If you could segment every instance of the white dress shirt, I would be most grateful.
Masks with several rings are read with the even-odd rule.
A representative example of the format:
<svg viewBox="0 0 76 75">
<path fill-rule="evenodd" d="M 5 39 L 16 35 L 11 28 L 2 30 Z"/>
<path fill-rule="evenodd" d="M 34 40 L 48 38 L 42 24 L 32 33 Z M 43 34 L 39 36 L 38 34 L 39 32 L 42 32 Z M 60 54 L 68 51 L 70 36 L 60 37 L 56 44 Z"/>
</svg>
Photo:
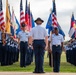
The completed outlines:
<svg viewBox="0 0 76 75">
<path fill-rule="evenodd" d="M 61 45 L 61 41 L 62 43 L 64 40 L 62 35 L 60 34 L 56 35 L 54 34 L 53 33 L 51 37 L 52 45 Z"/>
<path fill-rule="evenodd" d="M 41 27 L 41 25 L 38 25 L 32 29 L 29 35 L 30 36 L 32 36 L 34 40 L 38 40 L 39 39 L 40 40 L 45 39 L 46 36 L 48 36 L 47 32 L 45 28 Z"/>
<path fill-rule="evenodd" d="M 28 32 L 20 31 L 18 34 L 18 38 L 21 40 L 19 41 L 28 42 L 29 33 Z"/>
</svg>

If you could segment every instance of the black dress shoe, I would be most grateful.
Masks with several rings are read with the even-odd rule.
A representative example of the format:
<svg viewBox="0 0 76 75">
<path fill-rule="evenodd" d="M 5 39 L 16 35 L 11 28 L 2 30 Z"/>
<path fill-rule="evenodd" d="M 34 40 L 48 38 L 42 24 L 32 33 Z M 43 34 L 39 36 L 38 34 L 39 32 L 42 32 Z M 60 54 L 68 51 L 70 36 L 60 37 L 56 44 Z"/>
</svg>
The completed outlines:
<svg viewBox="0 0 76 75">
<path fill-rule="evenodd" d="M 20 66 L 22 68 L 25 66 Z"/>
<path fill-rule="evenodd" d="M 41 73 L 46 73 L 44 71 L 42 72 L 38 72 Z"/>
<path fill-rule="evenodd" d="M 34 71 L 33 73 L 40 73 L 35 71 Z"/>
</svg>

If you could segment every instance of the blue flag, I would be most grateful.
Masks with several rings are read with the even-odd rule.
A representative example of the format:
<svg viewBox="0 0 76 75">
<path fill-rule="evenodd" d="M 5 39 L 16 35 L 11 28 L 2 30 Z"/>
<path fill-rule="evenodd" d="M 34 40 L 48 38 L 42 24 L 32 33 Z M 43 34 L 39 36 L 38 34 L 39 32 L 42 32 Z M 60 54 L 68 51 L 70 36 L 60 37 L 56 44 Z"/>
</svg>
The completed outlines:
<svg viewBox="0 0 76 75">
<path fill-rule="evenodd" d="M 50 31 L 53 30 L 54 26 L 58 27 L 59 29 L 59 33 L 64 36 L 66 35 L 64 33 L 57 21 L 56 12 L 56 7 L 55 0 L 53 0 L 53 8 L 52 12 L 49 17 L 46 27 L 47 30 L 48 28 L 48 34 L 50 34 Z"/>
<path fill-rule="evenodd" d="M 15 17 L 17 25 L 18 25 L 18 29 L 16 29 L 16 34 L 17 36 L 20 31 L 21 31 L 19 22 L 18 21 L 16 17 Z"/>
<path fill-rule="evenodd" d="M 59 33 L 65 37 L 65 33 L 63 31 L 60 25 L 58 24 Z"/>
<path fill-rule="evenodd" d="M 48 28 L 52 27 L 52 20 L 51 13 L 48 19 L 48 21 L 46 25 L 46 29 L 50 29 Z"/>
<path fill-rule="evenodd" d="M 34 19 L 31 11 L 31 18 L 32 24 L 32 28 L 35 27 Z"/>
<path fill-rule="evenodd" d="M 46 29 L 48 29 L 48 34 L 50 34 L 50 32 L 52 29 L 53 28 L 52 23 L 52 18 L 50 13 L 47 24 L 46 25 Z"/>
</svg>

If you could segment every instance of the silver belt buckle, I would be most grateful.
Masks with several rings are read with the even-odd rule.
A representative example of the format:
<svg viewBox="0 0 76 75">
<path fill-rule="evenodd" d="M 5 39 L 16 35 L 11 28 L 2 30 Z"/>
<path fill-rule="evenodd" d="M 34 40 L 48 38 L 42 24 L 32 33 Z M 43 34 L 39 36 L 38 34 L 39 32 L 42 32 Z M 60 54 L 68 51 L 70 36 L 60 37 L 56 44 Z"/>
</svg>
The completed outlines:
<svg viewBox="0 0 76 75">
<path fill-rule="evenodd" d="M 25 41 L 24 42 L 25 44 Z"/>
<path fill-rule="evenodd" d="M 57 44 L 56 47 L 58 46 Z"/>
</svg>

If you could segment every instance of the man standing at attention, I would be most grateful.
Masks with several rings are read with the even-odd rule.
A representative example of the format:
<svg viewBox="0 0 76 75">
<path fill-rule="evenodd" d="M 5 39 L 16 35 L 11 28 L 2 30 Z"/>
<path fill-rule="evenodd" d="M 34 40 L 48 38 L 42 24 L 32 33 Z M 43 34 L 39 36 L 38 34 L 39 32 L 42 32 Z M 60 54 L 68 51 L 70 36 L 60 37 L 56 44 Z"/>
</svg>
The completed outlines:
<svg viewBox="0 0 76 75">
<path fill-rule="evenodd" d="M 23 22 L 21 29 L 23 29 L 18 33 L 18 37 L 20 45 L 20 67 L 26 67 L 26 61 L 25 63 L 26 60 L 26 56 L 25 58 L 28 47 L 28 33 L 24 30 L 26 30 L 26 26 Z"/>
<path fill-rule="evenodd" d="M 48 35 L 45 29 L 42 27 L 41 26 L 44 21 L 40 18 L 37 18 L 35 21 L 35 22 L 37 26 L 32 29 L 29 36 L 30 36 L 29 39 L 29 46 L 32 46 L 33 45 L 33 47 L 35 55 L 35 69 L 33 73 L 44 73 L 43 67 L 44 57 L 45 49 L 47 49 L 48 45 Z M 33 44 L 32 43 L 33 40 Z"/>
<path fill-rule="evenodd" d="M 59 31 L 57 27 L 55 27 L 54 30 L 54 34 L 52 34 L 51 39 L 52 48 L 53 60 L 53 72 L 59 72 L 60 70 L 60 60 L 61 54 L 63 47 L 63 42 L 64 40 L 62 35 L 58 33 L 60 32 Z"/>
</svg>

